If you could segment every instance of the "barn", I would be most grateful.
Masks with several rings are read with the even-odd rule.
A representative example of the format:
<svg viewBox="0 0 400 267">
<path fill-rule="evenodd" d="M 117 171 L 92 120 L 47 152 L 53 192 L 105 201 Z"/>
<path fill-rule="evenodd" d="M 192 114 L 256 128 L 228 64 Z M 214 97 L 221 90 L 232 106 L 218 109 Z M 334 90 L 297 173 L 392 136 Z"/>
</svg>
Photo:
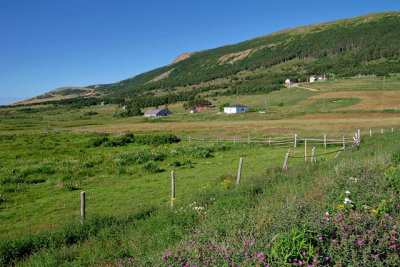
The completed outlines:
<svg viewBox="0 0 400 267">
<path fill-rule="evenodd" d="M 144 115 L 146 117 L 157 117 L 171 115 L 172 113 L 172 112 L 165 108 L 163 109 L 152 109 L 145 112 Z"/>
<path fill-rule="evenodd" d="M 241 105 L 231 105 L 233 106 L 224 107 L 224 113 L 229 114 L 239 113 L 244 112 L 250 109 L 250 107 L 248 107 Z"/>
</svg>

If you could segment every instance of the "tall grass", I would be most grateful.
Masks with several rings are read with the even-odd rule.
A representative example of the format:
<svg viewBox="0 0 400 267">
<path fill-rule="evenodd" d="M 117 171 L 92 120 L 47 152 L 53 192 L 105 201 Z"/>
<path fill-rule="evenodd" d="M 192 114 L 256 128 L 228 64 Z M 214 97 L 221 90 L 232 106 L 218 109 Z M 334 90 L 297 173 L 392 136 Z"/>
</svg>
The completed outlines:
<svg viewBox="0 0 400 267">
<path fill-rule="evenodd" d="M 279 168 L 268 168 L 262 173 L 235 185 L 234 176 L 224 175 L 221 179 L 207 184 L 188 201 L 177 199 L 173 210 L 163 206 L 138 219 L 108 218 L 90 218 L 82 227 L 75 223 L 58 230 L 20 237 L 2 242 L 0 248 L 0 256 L 2 264 L 29 265 L 118 265 L 122 263 L 126 265 L 200 265 L 204 263 L 219 265 L 243 264 L 280 266 L 293 264 L 326 265 L 392 265 L 399 261 L 398 252 L 399 240 L 400 198 L 398 194 L 399 166 L 398 134 L 389 134 L 363 138 L 360 148 L 341 154 L 338 159 L 320 160 L 318 164 L 307 164 L 291 165 L 288 171 L 283 171 Z"/>
</svg>

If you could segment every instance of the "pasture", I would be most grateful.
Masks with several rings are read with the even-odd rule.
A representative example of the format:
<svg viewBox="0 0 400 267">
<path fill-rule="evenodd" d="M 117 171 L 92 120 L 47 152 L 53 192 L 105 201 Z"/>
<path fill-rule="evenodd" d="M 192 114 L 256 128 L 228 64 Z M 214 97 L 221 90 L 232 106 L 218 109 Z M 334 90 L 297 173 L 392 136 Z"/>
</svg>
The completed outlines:
<svg viewBox="0 0 400 267">
<path fill-rule="evenodd" d="M 385 78 L 385 90 L 376 87 L 383 81 L 376 77 L 320 82 L 309 85 L 320 89 L 316 92 L 300 88 L 285 89 L 263 95 L 223 96 L 209 99 L 216 106 L 225 103 L 246 105 L 266 113 L 251 112 L 231 115 L 219 114 L 215 111 L 207 111 L 191 114 L 179 103 L 167 106 L 174 115 L 150 120 L 142 117 L 119 117 L 121 108 L 115 105 L 80 108 L 46 105 L 23 107 L 2 107 L 0 111 L 0 238 L 9 242 L 0 243 L 0 260 L 1 264 L 26 265 L 119 265 L 122 259 L 125 265 L 134 264 L 129 258 L 144 264 L 161 264 L 160 255 L 164 249 L 177 249 L 176 245 L 185 242 L 193 229 L 215 227 L 221 235 L 217 240 L 225 244 L 222 254 L 248 240 L 271 241 L 279 231 L 283 233 L 302 227 L 288 217 L 276 219 L 277 210 L 287 207 L 293 216 L 300 216 L 295 210 L 305 203 L 310 213 L 303 219 L 296 217 L 299 222 L 314 226 L 306 220 L 322 214 L 322 210 L 336 211 L 344 195 L 336 181 L 352 187 L 347 180 L 350 176 L 360 177 L 364 170 L 368 170 L 384 181 L 388 166 L 399 164 L 396 148 L 389 145 L 399 135 L 400 115 L 396 107 L 400 86 L 398 75 Z M 295 133 L 301 138 L 339 138 L 353 136 L 359 127 L 364 137 L 361 148 L 341 154 L 338 159 L 333 159 L 336 153 L 318 158 L 318 164 L 305 163 L 303 158 L 290 158 L 289 172 L 280 170 L 289 147 L 293 156 L 304 156 L 304 145 L 301 141 L 296 148 L 291 144 L 274 147 L 257 143 L 189 142 L 187 137 L 223 139 L 283 137 L 294 138 Z M 359 189 L 354 187 L 367 205 L 378 210 L 382 199 L 392 198 L 391 205 L 398 202 L 393 180 L 370 192 L 364 188 L 370 188 L 367 182 Z M 80 226 L 80 191 L 86 191 L 87 207 L 87 224 Z M 176 210 L 170 210 L 170 173 L 173 169 L 176 177 Z M 242 185 L 234 187 L 239 159 L 243 158 Z M 317 154 L 341 149 L 341 144 L 326 147 L 317 146 Z M 171 133 L 182 141 L 155 141 L 152 136 L 159 135 L 158 140 L 169 140 Z M 189 208 L 196 201 L 196 207 L 207 207 L 207 214 Z M 280 248 L 287 249 L 288 245 L 278 237 Z M 283 228 L 279 226 L 279 219 L 288 224 Z M 187 262 L 198 263 L 196 259 L 186 258 Z M 375 138 L 367 137 L 371 128 Z M 373 157 L 372 161 L 366 160 L 366 155 Z M 176 259 L 166 260 L 173 265 Z M 259 247 L 267 255 L 266 247 Z M 308 156 L 313 145 L 309 143 Z M 378 133 L 383 127 L 385 134 Z M 270 233 L 263 235 L 267 228 Z"/>
</svg>

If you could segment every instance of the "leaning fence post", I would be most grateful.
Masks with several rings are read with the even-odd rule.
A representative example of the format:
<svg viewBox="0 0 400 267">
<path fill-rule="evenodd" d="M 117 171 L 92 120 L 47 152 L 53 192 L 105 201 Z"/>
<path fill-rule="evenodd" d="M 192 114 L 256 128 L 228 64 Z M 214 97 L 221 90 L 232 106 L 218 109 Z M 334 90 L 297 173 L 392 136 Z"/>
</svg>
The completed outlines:
<svg viewBox="0 0 400 267">
<path fill-rule="evenodd" d="M 237 180 L 237 184 L 239 184 L 241 176 L 242 166 L 243 162 L 243 158 L 240 158 L 239 163 L 238 171 Z"/>
<path fill-rule="evenodd" d="M 285 159 L 283 166 L 283 170 L 287 170 L 288 168 L 288 162 L 290 154 L 290 148 L 286 154 Z"/>
<path fill-rule="evenodd" d="M 297 147 L 297 134 L 295 134 L 294 139 L 294 147 Z"/>
<path fill-rule="evenodd" d="M 341 150 L 339 150 L 335 157 L 335 159 L 338 157 L 342 150 L 344 150 L 344 146 Z"/>
<path fill-rule="evenodd" d="M 175 198 L 175 178 L 174 171 L 171 171 L 171 208 L 173 207 Z"/>
<path fill-rule="evenodd" d="M 313 147 L 312 150 L 311 163 L 316 163 L 316 159 L 315 154 L 316 147 Z"/>
<path fill-rule="evenodd" d="M 324 147 L 326 150 L 327 146 L 326 133 L 325 135 L 324 133 Z"/>
<path fill-rule="evenodd" d="M 83 225 L 85 218 L 85 209 L 86 205 L 85 204 L 85 191 L 82 191 L 81 194 L 81 222 Z"/>
<path fill-rule="evenodd" d="M 307 162 L 307 139 L 305 139 L 305 162 Z"/>
</svg>

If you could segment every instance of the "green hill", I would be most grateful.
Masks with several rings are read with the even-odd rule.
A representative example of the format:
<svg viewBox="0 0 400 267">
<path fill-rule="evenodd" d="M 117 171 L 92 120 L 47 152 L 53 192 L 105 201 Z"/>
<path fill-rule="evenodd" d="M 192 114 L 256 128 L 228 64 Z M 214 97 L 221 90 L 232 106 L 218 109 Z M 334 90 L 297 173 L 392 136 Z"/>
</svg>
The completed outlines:
<svg viewBox="0 0 400 267">
<path fill-rule="evenodd" d="M 347 77 L 359 74 L 374 74 L 380 76 L 400 72 L 399 56 L 400 46 L 400 11 L 369 14 L 354 18 L 293 28 L 249 40 L 236 44 L 198 52 L 183 54 L 172 63 L 168 65 L 113 84 L 93 85 L 88 87 L 96 91 L 102 100 L 107 100 L 113 103 L 127 103 L 133 106 L 145 107 L 154 106 L 189 100 L 200 94 L 208 96 L 267 93 L 281 88 L 284 81 L 289 78 L 295 81 L 306 81 L 310 75 L 327 75 L 331 77 Z M 57 100 L 62 104 L 72 104 L 87 105 L 99 103 L 100 99 L 91 97 L 79 97 L 66 100 Z"/>
</svg>

